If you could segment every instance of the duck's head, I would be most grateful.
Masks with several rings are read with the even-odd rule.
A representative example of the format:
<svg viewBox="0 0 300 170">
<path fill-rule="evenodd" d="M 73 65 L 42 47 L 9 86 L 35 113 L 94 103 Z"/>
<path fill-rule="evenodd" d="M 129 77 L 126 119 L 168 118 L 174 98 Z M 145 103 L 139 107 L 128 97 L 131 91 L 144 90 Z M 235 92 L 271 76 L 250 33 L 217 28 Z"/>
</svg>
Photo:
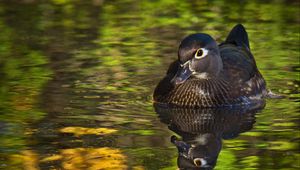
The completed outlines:
<svg viewBox="0 0 300 170">
<path fill-rule="evenodd" d="M 171 142 L 177 147 L 179 154 L 177 161 L 178 167 L 181 169 L 201 169 L 205 170 L 212 169 L 216 164 L 219 153 L 221 149 L 221 138 L 216 138 L 209 134 L 210 135 L 204 135 L 200 141 L 195 141 L 197 142 L 192 144 L 189 142 L 177 139 L 177 137 L 173 136 L 171 138 Z"/>
<path fill-rule="evenodd" d="M 218 46 L 216 42 L 210 35 L 202 33 L 199 33 L 190 35 L 183 39 L 179 47 L 178 54 L 178 59 L 180 66 L 176 74 L 172 80 L 172 83 L 176 84 L 180 84 L 186 81 L 189 77 L 194 76 L 201 78 L 206 78 L 210 76 L 217 76 L 222 69 L 222 62 Z"/>
</svg>

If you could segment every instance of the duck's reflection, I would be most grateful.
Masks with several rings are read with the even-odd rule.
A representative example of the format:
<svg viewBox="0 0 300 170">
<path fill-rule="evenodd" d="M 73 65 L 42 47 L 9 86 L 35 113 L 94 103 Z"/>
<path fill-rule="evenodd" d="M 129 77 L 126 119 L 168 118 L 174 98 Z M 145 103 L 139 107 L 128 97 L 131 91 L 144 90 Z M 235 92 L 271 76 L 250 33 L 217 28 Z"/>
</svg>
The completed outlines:
<svg viewBox="0 0 300 170">
<path fill-rule="evenodd" d="M 171 137 L 171 141 L 178 149 L 178 157 L 177 164 L 180 169 L 212 169 L 216 166 L 217 159 L 222 147 L 222 139 L 232 139 L 238 136 L 239 134 L 251 130 L 255 121 L 255 114 L 264 108 L 265 103 L 258 103 L 251 106 L 235 108 L 217 108 L 195 109 L 172 107 L 158 104 L 154 104 L 155 109 L 159 116 L 161 121 L 162 122 L 168 125 L 169 129 L 181 136 L 182 139 L 178 139 L 175 135 Z"/>
</svg>

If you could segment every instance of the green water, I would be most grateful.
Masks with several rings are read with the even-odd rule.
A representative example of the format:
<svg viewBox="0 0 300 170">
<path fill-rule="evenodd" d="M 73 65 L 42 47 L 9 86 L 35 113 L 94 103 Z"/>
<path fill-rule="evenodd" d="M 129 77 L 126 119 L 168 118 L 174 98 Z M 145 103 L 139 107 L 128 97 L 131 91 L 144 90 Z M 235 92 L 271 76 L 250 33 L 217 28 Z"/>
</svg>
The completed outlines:
<svg viewBox="0 0 300 170">
<path fill-rule="evenodd" d="M 278 100 L 268 100 L 265 109 L 257 113 L 253 128 L 233 139 L 223 140 L 223 145 L 215 169 L 220 170 L 227 169 L 232 170 L 247 169 L 251 170 L 282 169 L 288 170 L 300 168 L 299 95 L 300 80 L 299 75 L 299 28 L 300 20 L 299 1 L 270 0 L 266 1 L 197 1 L 165 0 L 150 1 L 62 0 L 39 1 L 35 0 L 2 0 L 0 4 L 0 169 L 16 170 L 21 169 L 31 170 L 42 169 L 151 169 L 177 169 L 177 149 L 170 141 L 170 137 L 175 134 L 159 118 L 152 105 L 152 93 L 157 83 L 163 76 L 168 66 L 177 56 L 177 48 L 182 38 L 191 33 L 200 32 L 208 33 L 220 42 L 224 39 L 232 27 L 237 23 L 243 23 L 249 33 L 250 45 L 258 66 L 266 80 L 269 88 L 274 92 L 284 94 L 286 98 Z"/>
</svg>

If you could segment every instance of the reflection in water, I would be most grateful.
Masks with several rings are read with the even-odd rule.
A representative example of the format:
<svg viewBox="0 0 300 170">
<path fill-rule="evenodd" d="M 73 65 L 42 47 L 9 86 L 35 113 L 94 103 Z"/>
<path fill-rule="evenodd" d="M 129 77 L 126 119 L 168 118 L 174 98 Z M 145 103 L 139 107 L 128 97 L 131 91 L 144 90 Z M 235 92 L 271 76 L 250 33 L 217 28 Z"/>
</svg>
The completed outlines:
<svg viewBox="0 0 300 170">
<path fill-rule="evenodd" d="M 217 159 L 222 147 L 222 139 L 232 139 L 237 137 L 241 133 L 251 130 L 255 121 L 255 114 L 265 107 L 265 102 L 253 104 L 255 105 L 233 108 L 214 108 L 196 109 L 173 107 L 169 107 L 165 105 L 157 104 L 154 105 L 156 111 L 159 115 L 161 122 L 167 124 L 169 129 L 181 136 L 182 140 L 180 140 L 175 136 L 171 136 L 171 142 L 178 148 L 178 155 L 177 164 L 180 169 L 190 168 L 201 169 L 212 169 L 216 165 Z"/>
<path fill-rule="evenodd" d="M 41 163 L 45 162 L 54 161 L 62 161 L 62 165 L 63 169 L 73 170 L 78 169 L 85 169 L 90 170 L 102 168 L 100 169 L 126 169 L 126 158 L 119 149 L 115 149 L 106 147 L 102 148 L 82 148 L 64 149 L 60 151 L 59 155 L 53 155 L 42 160 L 41 159 Z"/>
</svg>

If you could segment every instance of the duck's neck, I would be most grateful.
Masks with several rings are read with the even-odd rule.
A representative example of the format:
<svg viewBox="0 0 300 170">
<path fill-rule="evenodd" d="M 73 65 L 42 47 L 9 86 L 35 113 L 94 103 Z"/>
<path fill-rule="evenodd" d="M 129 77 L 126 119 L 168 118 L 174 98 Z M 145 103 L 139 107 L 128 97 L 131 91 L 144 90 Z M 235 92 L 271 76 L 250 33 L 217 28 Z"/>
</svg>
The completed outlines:
<svg viewBox="0 0 300 170">
<path fill-rule="evenodd" d="M 212 58 L 209 63 L 207 70 L 207 72 L 210 74 L 208 75 L 214 76 L 218 76 L 220 73 L 222 69 L 223 71 L 223 64 L 220 54 L 219 50 L 216 50 L 213 52 L 217 54 L 215 55 L 210 56 L 212 57 Z"/>
<path fill-rule="evenodd" d="M 208 74 L 210 73 L 204 72 L 200 73 L 196 73 L 192 76 L 195 77 L 198 79 L 206 79 L 206 80 L 211 78 L 212 77 Z"/>
</svg>

